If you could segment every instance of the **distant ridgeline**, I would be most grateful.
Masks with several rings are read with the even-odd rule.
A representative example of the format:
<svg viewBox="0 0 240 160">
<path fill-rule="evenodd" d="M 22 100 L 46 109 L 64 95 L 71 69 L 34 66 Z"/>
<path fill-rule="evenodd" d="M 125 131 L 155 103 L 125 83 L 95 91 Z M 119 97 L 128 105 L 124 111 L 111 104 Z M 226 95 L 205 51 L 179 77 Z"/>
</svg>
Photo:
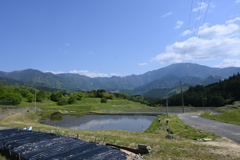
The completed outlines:
<svg viewBox="0 0 240 160">
<path fill-rule="evenodd" d="M 218 68 L 213 68 L 196 64 L 188 63 L 178 63 L 156 70 L 150 71 L 140 75 L 133 75 L 122 77 L 117 76 L 109 77 L 101 77 L 91 78 L 83 75 L 67 73 L 57 74 L 53 74 L 49 72 L 43 72 L 36 70 L 32 69 L 28 69 L 19 71 L 7 72 L 0 71 L 0 83 L 8 84 L 12 85 L 29 86 L 40 88 L 44 90 L 52 92 L 57 89 L 64 90 L 87 91 L 98 90 L 102 89 L 112 93 L 118 93 L 116 92 L 126 93 L 132 95 L 140 95 L 148 97 L 157 98 L 162 98 L 180 93 L 179 83 L 180 79 L 183 83 L 183 91 L 187 90 L 191 86 L 201 85 L 205 86 L 219 81 L 225 79 L 234 74 L 240 73 L 240 67 Z M 163 90 L 165 88 L 168 90 Z"/>
<path fill-rule="evenodd" d="M 240 75 L 239 73 L 236 75 L 232 75 L 234 76 L 229 77 L 229 79 L 217 82 L 218 83 L 211 84 L 207 86 L 198 85 L 194 87 L 190 86 L 188 90 L 183 94 L 184 96 L 184 104 L 187 106 L 201 107 L 206 106 L 213 106 L 217 107 L 222 106 L 226 104 L 230 104 L 234 102 L 235 101 L 239 101 L 240 99 Z M 181 94 L 177 94 L 168 98 L 168 102 L 170 106 L 178 106 L 182 103 L 182 99 Z M 165 105 L 166 101 L 165 99 L 160 99 L 160 100 L 153 102 L 156 104 L 160 104 Z"/>
<path fill-rule="evenodd" d="M 35 88 L 36 90 L 36 101 L 41 102 L 47 99 L 54 101 L 59 105 L 73 104 L 78 101 L 83 97 L 96 98 L 101 98 L 101 103 L 107 103 L 107 99 L 112 99 L 119 98 L 126 99 L 144 104 L 151 106 L 164 106 L 166 103 L 166 98 L 158 99 L 149 97 L 145 97 L 140 95 L 129 95 L 125 93 L 121 93 L 117 92 L 113 93 L 109 93 L 104 90 L 80 91 L 62 90 L 44 87 L 40 88 L 30 87 L 25 86 L 7 85 L 0 82 L 0 103 L 5 104 L 20 104 L 24 98 L 26 100 L 29 102 L 33 102 L 34 100 Z M 196 107 L 209 106 L 222 106 L 240 100 L 240 74 L 238 73 L 237 75 L 233 75 L 227 79 L 205 86 L 202 85 L 190 86 L 188 90 L 185 87 L 184 98 L 184 102 L 185 106 L 192 106 Z M 168 97 L 168 102 L 169 106 L 180 106 L 182 103 L 182 94 L 177 94 Z M 160 91 L 166 96 L 167 90 L 160 89 L 156 91 Z M 171 94 L 169 91 L 169 95 Z"/>
</svg>

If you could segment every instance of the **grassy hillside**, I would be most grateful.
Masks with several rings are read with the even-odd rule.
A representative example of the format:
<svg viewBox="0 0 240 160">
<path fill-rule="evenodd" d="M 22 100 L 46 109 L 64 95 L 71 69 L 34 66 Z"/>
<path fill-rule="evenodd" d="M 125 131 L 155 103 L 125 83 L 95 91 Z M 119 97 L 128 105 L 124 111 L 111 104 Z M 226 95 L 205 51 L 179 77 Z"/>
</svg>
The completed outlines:
<svg viewBox="0 0 240 160">
<path fill-rule="evenodd" d="M 107 103 L 100 103 L 101 98 L 82 98 L 82 100 L 78 101 L 74 104 L 71 104 L 63 106 L 58 106 L 56 102 L 47 99 L 42 102 L 36 102 L 36 106 L 37 110 L 48 111 L 54 111 L 58 110 L 63 111 L 66 113 L 78 113 L 85 114 L 91 112 L 89 111 L 104 112 L 117 112 L 125 110 L 139 108 L 139 109 L 144 108 L 152 108 L 148 106 L 138 103 L 124 99 L 107 100 Z M 25 98 L 21 103 L 21 104 L 13 106 L 11 105 L 0 104 L 0 107 L 15 107 L 30 108 L 34 109 L 34 102 L 29 103 Z M 73 111 L 75 112 L 70 112 Z"/>
</svg>

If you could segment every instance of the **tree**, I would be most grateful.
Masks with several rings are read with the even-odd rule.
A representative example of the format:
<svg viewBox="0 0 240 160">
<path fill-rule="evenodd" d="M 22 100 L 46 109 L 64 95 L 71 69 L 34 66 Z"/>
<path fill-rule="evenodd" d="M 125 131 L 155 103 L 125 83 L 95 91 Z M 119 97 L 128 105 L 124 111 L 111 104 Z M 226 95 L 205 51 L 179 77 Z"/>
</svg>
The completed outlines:
<svg viewBox="0 0 240 160">
<path fill-rule="evenodd" d="M 97 90 L 96 94 L 96 98 L 102 98 L 103 97 L 103 93 L 106 93 L 106 91 L 102 89 L 98 90 Z"/>
<path fill-rule="evenodd" d="M 34 99 L 34 95 L 31 93 L 29 93 L 26 98 L 28 99 L 28 102 L 32 102 Z"/>
<path fill-rule="evenodd" d="M 58 102 L 61 97 L 63 97 L 62 93 L 60 92 L 56 92 L 58 93 L 54 93 L 50 95 L 51 100 L 57 102 Z"/>
<path fill-rule="evenodd" d="M 57 103 L 57 105 L 63 106 L 64 105 L 68 104 L 68 98 L 66 97 L 61 97 Z"/>
<path fill-rule="evenodd" d="M 107 103 L 107 99 L 108 98 L 102 97 L 100 102 L 103 103 Z"/>
<path fill-rule="evenodd" d="M 27 97 L 30 92 L 28 89 L 21 89 L 20 92 L 23 97 Z"/>
<path fill-rule="evenodd" d="M 6 88 L 4 86 L 0 86 L 0 100 L 4 99 L 4 95 L 6 92 Z"/>
<path fill-rule="evenodd" d="M 22 100 L 22 98 L 21 94 L 17 93 L 8 92 L 4 94 L 4 100 L 9 103 L 14 104 L 20 104 Z"/>
<path fill-rule="evenodd" d="M 73 94 L 68 98 L 68 103 L 71 104 L 75 103 L 77 100 L 77 95 Z"/>
<path fill-rule="evenodd" d="M 45 99 L 46 95 L 45 96 L 45 91 L 41 90 L 36 94 L 36 100 L 37 102 L 41 102 Z"/>
<path fill-rule="evenodd" d="M 82 96 L 83 98 L 83 93 L 77 92 L 73 94 L 77 97 L 77 100 L 81 100 Z"/>
</svg>

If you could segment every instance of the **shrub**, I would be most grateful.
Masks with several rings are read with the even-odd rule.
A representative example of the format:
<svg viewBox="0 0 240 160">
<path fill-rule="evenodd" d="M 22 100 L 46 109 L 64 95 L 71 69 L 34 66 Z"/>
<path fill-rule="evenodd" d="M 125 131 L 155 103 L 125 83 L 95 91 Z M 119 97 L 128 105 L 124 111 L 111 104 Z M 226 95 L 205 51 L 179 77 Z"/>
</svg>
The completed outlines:
<svg viewBox="0 0 240 160">
<path fill-rule="evenodd" d="M 61 97 L 57 103 L 57 105 L 63 106 L 64 105 L 68 104 L 68 98 L 66 97 Z"/>
<path fill-rule="evenodd" d="M 28 102 L 32 102 L 34 99 L 34 95 L 31 93 L 29 93 L 26 98 L 28 99 Z"/>
<path fill-rule="evenodd" d="M 107 99 L 108 98 L 102 97 L 100 102 L 103 103 L 107 103 Z"/>
<path fill-rule="evenodd" d="M 77 100 L 77 96 L 75 95 L 71 95 L 68 100 L 68 103 L 71 104 L 75 103 Z"/>
<path fill-rule="evenodd" d="M 8 92 L 4 94 L 4 100 L 9 103 L 16 104 L 20 104 L 22 100 L 22 98 L 21 94 L 18 93 L 14 93 Z"/>
<path fill-rule="evenodd" d="M 54 93 L 50 95 L 51 100 L 54 101 L 58 102 L 62 96 L 63 96 L 61 92 L 57 92 L 59 93 Z"/>
</svg>

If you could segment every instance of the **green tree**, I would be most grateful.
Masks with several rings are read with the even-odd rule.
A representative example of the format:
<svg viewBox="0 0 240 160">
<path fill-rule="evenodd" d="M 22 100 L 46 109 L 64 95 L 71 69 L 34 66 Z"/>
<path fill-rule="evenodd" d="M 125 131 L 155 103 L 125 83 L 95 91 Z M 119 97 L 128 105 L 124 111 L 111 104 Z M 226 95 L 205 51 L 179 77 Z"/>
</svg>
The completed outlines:
<svg viewBox="0 0 240 160">
<path fill-rule="evenodd" d="M 34 99 L 34 95 L 31 93 L 29 93 L 26 98 L 27 98 L 28 102 L 32 102 Z"/>
<path fill-rule="evenodd" d="M 45 98 L 46 96 L 45 91 L 41 90 L 39 90 L 36 95 L 36 101 L 38 102 L 42 102 Z"/>
<path fill-rule="evenodd" d="M 4 99 L 4 95 L 6 92 L 7 91 L 5 87 L 4 86 L 0 86 L 0 100 Z"/>
<path fill-rule="evenodd" d="M 71 104 L 75 103 L 77 100 L 77 95 L 73 94 L 69 96 L 71 97 L 68 98 L 68 103 Z"/>
<path fill-rule="evenodd" d="M 21 89 L 20 92 L 23 97 L 27 97 L 30 92 L 28 89 Z"/>
<path fill-rule="evenodd" d="M 68 104 L 68 98 L 66 97 L 61 97 L 57 103 L 57 105 L 63 106 L 64 105 Z"/>
<path fill-rule="evenodd" d="M 97 90 L 96 94 L 96 98 L 102 98 L 103 97 L 103 93 L 106 93 L 106 91 L 102 89 L 98 90 Z"/>
<path fill-rule="evenodd" d="M 73 94 L 77 97 L 77 100 L 81 100 L 83 96 L 83 93 L 77 92 Z"/>
<path fill-rule="evenodd" d="M 57 102 L 58 102 L 61 97 L 63 97 L 62 93 L 60 92 L 56 92 L 58 93 L 54 93 L 50 95 L 51 100 Z"/>
<path fill-rule="evenodd" d="M 17 93 L 8 92 L 4 94 L 4 100 L 9 103 L 14 104 L 20 104 L 22 100 L 22 98 L 21 94 Z"/>
<path fill-rule="evenodd" d="M 102 97 L 100 102 L 103 103 L 107 103 L 107 99 L 108 98 Z"/>
</svg>

